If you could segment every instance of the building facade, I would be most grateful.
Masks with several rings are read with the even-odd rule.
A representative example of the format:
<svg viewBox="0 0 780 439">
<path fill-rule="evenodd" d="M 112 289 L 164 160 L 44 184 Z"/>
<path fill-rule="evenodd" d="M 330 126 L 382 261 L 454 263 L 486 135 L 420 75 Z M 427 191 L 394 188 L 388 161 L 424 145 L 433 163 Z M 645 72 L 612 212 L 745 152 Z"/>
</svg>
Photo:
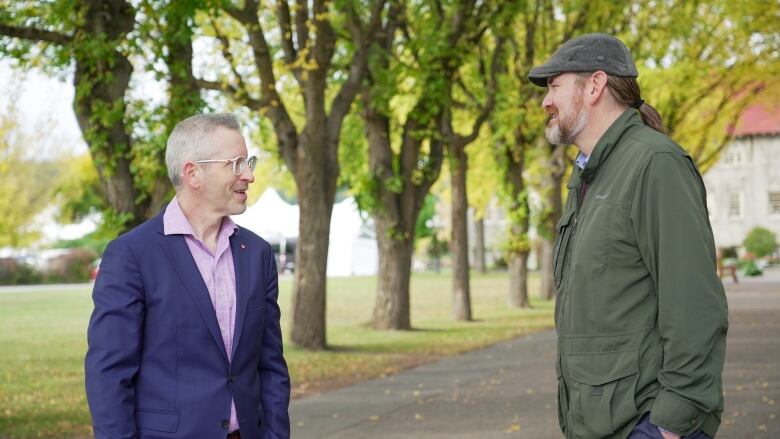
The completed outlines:
<svg viewBox="0 0 780 439">
<path fill-rule="evenodd" d="M 734 138 L 723 151 L 719 160 L 703 177 L 708 192 L 707 200 L 716 246 L 720 248 L 731 247 L 742 247 L 742 242 L 753 227 L 760 226 L 772 231 L 780 239 L 780 106 L 770 108 L 757 104 L 746 109 L 734 129 Z"/>
</svg>

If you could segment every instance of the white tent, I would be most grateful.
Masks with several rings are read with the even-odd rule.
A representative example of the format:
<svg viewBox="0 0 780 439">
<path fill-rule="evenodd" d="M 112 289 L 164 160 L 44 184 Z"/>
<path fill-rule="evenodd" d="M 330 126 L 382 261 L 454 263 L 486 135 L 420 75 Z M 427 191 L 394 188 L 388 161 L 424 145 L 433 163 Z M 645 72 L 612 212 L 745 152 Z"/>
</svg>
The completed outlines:
<svg viewBox="0 0 780 439">
<path fill-rule="evenodd" d="M 273 188 L 268 188 L 254 204 L 248 207 L 243 214 L 231 217 L 237 224 L 250 230 L 269 241 L 285 238 L 297 237 L 298 233 L 299 213 L 298 206 L 285 202 Z"/>
<path fill-rule="evenodd" d="M 350 197 L 334 205 L 330 231 L 327 276 L 376 275 L 378 268 L 378 253 L 374 230 L 370 220 L 364 220 L 359 213 L 355 200 Z M 242 214 L 232 217 L 236 223 L 256 233 L 268 241 L 278 241 L 283 238 L 298 238 L 299 206 L 286 203 L 273 188 L 268 188 L 257 201 Z"/>
<path fill-rule="evenodd" d="M 361 216 L 354 198 L 350 197 L 334 205 L 333 212 L 331 219 L 327 275 L 334 276 L 372 275 L 378 272 L 378 252 L 375 234 L 372 223 L 368 220 L 364 220 Z"/>
</svg>

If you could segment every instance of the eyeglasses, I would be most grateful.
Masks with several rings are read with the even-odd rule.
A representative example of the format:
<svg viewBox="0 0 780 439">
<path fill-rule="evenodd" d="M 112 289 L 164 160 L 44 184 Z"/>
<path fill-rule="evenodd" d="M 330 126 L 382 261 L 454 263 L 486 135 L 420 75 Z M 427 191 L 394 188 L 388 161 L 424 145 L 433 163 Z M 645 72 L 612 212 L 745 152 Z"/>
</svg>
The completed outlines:
<svg viewBox="0 0 780 439">
<path fill-rule="evenodd" d="M 232 159 L 221 159 L 199 160 L 195 161 L 195 163 L 212 163 L 219 162 L 223 163 L 230 162 L 232 163 L 232 171 L 234 175 L 238 176 L 242 174 L 248 165 L 250 170 L 254 171 L 257 161 L 257 156 L 252 156 L 248 158 L 243 156 L 238 156 Z"/>
</svg>

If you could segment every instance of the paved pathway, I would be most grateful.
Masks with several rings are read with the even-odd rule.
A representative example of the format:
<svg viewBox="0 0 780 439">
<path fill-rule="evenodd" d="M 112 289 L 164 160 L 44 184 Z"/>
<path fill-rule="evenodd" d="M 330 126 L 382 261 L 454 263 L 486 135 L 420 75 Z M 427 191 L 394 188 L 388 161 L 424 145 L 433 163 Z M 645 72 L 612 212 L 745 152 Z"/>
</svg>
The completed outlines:
<svg viewBox="0 0 780 439">
<path fill-rule="evenodd" d="M 338 390 L 294 401 L 291 406 L 292 436 L 297 439 L 320 438 L 332 439 L 459 438 L 561 438 L 557 423 L 554 369 L 555 336 L 553 331 L 546 331 L 417 368 L 389 377 L 371 380 Z M 780 438 L 780 270 L 775 269 L 756 279 L 742 279 L 738 286 L 727 281 L 730 316 L 726 369 L 724 375 L 726 406 L 718 439 Z"/>
<path fill-rule="evenodd" d="M 88 283 L 60 284 L 48 284 L 26 285 L 4 285 L 0 286 L 0 294 L 7 293 L 34 292 L 44 292 L 55 291 L 59 292 L 64 291 L 68 292 L 75 291 L 81 292 L 87 290 L 91 291 L 92 287 L 92 282 Z"/>
</svg>

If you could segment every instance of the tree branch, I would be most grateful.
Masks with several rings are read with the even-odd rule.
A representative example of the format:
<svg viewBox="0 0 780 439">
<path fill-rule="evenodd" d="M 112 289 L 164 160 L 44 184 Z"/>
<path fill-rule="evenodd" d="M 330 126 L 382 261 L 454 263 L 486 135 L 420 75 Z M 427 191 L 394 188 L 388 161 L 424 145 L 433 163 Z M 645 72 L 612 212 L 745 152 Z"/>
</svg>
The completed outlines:
<svg viewBox="0 0 780 439">
<path fill-rule="evenodd" d="M 316 71 L 318 79 L 324 82 L 331 63 L 332 58 L 335 51 L 335 45 L 336 35 L 330 23 L 325 0 L 313 0 L 313 13 L 314 27 L 316 31 L 316 40 L 313 47 L 313 57 L 316 61 L 317 65 Z"/>
<path fill-rule="evenodd" d="M 282 46 L 287 64 L 291 64 L 296 60 L 297 52 L 293 44 L 293 31 L 291 21 L 291 17 L 289 5 L 287 0 L 278 0 L 278 15 Z"/>
<path fill-rule="evenodd" d="M 39 41 L 61 45 L 66 45 L 72 42 L 73 38 L 71 36 L 61 33 L 34 28 L 13 26 L 4 24 L 0 24 L 0 35 L 4 35 L 10 37 L 35 41 Z"/>
<path fill-rule="evenodd" d="M 221 43 L 221 53 L 228 63 L 232 72 L 238 83 L 238 90 L 241 90 L 243 94 L 249 94 L 242 76 L 238 71 L 236 67 L 236 61 L 230 49 L 230 41 L 220 30 L 215 20 L 211 19 L 211 24 L 215 32 L 217 38 Z"/>
<path fill-rule="evenodd" d="M 491 63 L 490 74 L 487 97 L 486 101 L 480 112 L 472 126 L 471 133 L 465 136 L 455 135 L 454 141 L 459 142 L 465 145 L 474 141 L 479 134 L 481 127 L 487 119 L 495 106 L 498 86 L 498 75 L 503 69 L 502 59 L 503 47 L 506 42 L 505 37 L 499 37 L 496 42 Z"/>
<path fill-rule="evenodd" d="M 258 111 L 264 107 L 263 102 L 249 96 L 230 84 L 216 81 L 212 81 L 196 78 L 195 81 L 196 85 L 202 89 L 218 91 L 225 93 L 237 102 L 253 110 Z"/>
<path fill-rule="evenodd" d="M 585 20 L 589 12 L 587 9 L 583 8 L 578 11 L 573 22 L 571 27 L 566 29 L 564 33 L 560 42 L 560 45 L 571 39 L 576 32 L 582 28 L 585 24 Z"/>
<path fill-rule="evenodd" d="M 477 97 L 469 90 L 467 86 L 464 82 L 462 76 L 459 75 L 455 80 L 455 84 L 459 86 L 462 91 L 466 96 L 472 104 L 478 105 L 479 101 Z M 465 102 L 460 104 L 462 104 L 462 108 L 466 108 Z"/>
<path fill-rule="evenodd" d="M 336 139 L 340 130 L 342 122 L 359 90 L 368 68 L 368 53 L 370 46 L 377 42 L 382 38 L 389 38 L 391 43 L 395 30 L 395 20 L 389 19 L 387 29 L 381 29 L 382 15 L 386 0 L 375 0 L 372 8 L 371 15 L 367 27 L 361 31 L 365 37 L 355 49 L 349 75 L 332 101 L 331 110 L 327 123 L 328 134 L 331 138 Z M 396 10 L 395 2 L 388 13 L 392 16 Z"/>
<path fill-rule="evenodd" d="M 307 20 L 309 20 L 308 1 L 306 0 L 297 0 L 295 8 L 296 38 L 299 50 L 303 50 L 307 45 L 309 40 Z"/>
<path fill-rule="evenodd" d="M 298 146 L 297 133 L 295 126 L 286 109 L 282 100 L 275 87 L 276 81 L 269 47 L 258 19 L 258 11 L 259 5 L 257 0 L 245 0 L 244 8 L 240 10 L 229 7 L 225 11 L 244 26 L 249 38 L 249 44 L 252 49 L 254 63 L 259 75 L 261 84 L 261 93 L 260 105 L 273 124 L 279 145 L 280 152 L 288 167 L 294 173 L 298 162 L 296 151 Z M 247 96 L 241 99 L 251 99 Z"/>
</svg>

